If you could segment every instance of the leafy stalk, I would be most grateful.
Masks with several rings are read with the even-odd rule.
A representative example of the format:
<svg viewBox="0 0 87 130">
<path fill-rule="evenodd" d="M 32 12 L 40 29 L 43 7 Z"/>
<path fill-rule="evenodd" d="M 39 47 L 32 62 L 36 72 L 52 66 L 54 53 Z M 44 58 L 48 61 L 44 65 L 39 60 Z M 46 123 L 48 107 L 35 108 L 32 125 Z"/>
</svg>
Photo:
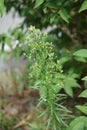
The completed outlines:
<svg viewBox="0 0 87 130">
<path fill-rule="evenodd" d="M 49 118 L 47 122 L 47 130 L 49 129 L 53 122 L 55 124 L 56 130 L 60 128 L 61 128 L 62 125 L 64 125 L 64 123 L 60 117 L 60 116 L 56 110 L 57 105 L 54 104 L 57 102 L 57 94 L 60 90 L 61 89 L 63 84 L 61 78 L 62 72 L 62 68 L 59 61 L 55 57 L 54 51 L 54 47 L 52 43 L 48 43 L 46 40 L 47 38 L 47 34 L 44 34 L 39 31 L 41 30 L 35 29 L 36 28 L 31 26 L 29 29 L 27 36 L 28 47 L 27 51 L 28 50 L 26 54 L 29 60 L 29 83 L 32 88 L 40 90 L 39 91 L 42 102 L 45 104 L 47 109 L 47 113 L 49 114 Z M 60 109 L 57 110 L 61 111 L 60 110 L 65 112 L 67 110 L 61 105 L 60 104 Z"/>
</svg>

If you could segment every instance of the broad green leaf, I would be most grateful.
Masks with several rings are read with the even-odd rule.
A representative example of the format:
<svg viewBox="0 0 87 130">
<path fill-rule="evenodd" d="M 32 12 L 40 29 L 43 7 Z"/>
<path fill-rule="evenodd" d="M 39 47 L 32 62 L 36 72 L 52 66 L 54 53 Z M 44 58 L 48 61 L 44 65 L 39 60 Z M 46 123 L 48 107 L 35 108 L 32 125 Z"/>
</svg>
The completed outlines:
<svg viewBox="0 0 87 130">
<path fill-rule="evenodd" d="M 84 130 L 84 122 L 79 122 L 79 123 L 74 126 L 73 125 L 73 130 Z"/>
<path fill-rule="evenodd" d="M 4 0 L 1 0 L 0 3 L 0 15 L 2 16 L 4 8 Z"/>
<path fill-rule="evenodd" d="M 73 91 L 71 86 L 64 86 L 64 89 L 67 94 L 71 97 L 73 97 Z"/>
<path fill-rule="evenodd" d="M 81 49 L 77 51 L 73 54 L 73 55 L 81 57 L 87 58 L 87 49 Z"/>
<path fill-rule="evenodd" d="M 65 84 L 64 89 L 67 94 L 72 97 L 73 95 L 72 87 L 79 87 L 79 85 L 76 81 L 75 79 L 71 78 L 70 79 L 69 77 L 65 79 Z"/>
<path fill-rule="evenodd" d="M 39 7 L 44 1 L 45 0 L 36 0 L 35 4 L 35 8 Z"/>
<path fill-rule="evenodd" d="M 69 78 L 69 77 L 64 80 L 66 80 L 65 83 L 66 86 L 77 87 L 81 87 L 79 85 L 74 78 Z"/>
<path fill-rule="evenodd" d="M 58 12 L 60 16 L 65 22 L 69 23 L 69 17 L 68 13 L 66 9 L 60 9 L 62 10 L 58 10 L 60 11 Z"/>
<path fill-rule="evenodd" d="M 82 78 L 82 80 L 87 81 L 87 76 L 83 77 L 85 78 Z"/>
<path fill-rule="evenodd" d="M 81 117 L 78 117 L 71 122 L 69 126 L 66 130 L 84 130 L 84 127 L 87 128 L 87 122 L 86 124 L 87 120 L 87 117 L 83 116 L 79 116 Z"/>
<path fill-rule="evenodd" d="M 82 4 L 79 10 L 79 13 L 87 9 L 87 0 L 85 0 Z"/>
<path fill-rule="evenodd" d="M 71 57 L 69 56 L 65 56 L 67 57 L 63 57 L 60 59 L 60 63 L 63 64 L 69 61 L 70 59 L 71 61 Z"/>
<path fill-rule="evenodd" d="M 83 57 L 75 57 L 74 59 L 80 62 L 84 62 L 83 63 L 87 62 L 85 58 Z"/>
<path fill-rule="evenodd" d="M 56 9 L 58 7 L 56 3 L 46 3 L 45 6 L 51 8 Z"/>
<path fill-rule="evenodd" d="M 87 106 L 76 105 L 76 108 L 82 112 L 87 115 Z"/>
<path fill-rule="evenodd" d="M 80 97 L 87 98 L 87 90 L 84 90 L 83 93 L 82 91 L 78 97 Z"/>
</svg>

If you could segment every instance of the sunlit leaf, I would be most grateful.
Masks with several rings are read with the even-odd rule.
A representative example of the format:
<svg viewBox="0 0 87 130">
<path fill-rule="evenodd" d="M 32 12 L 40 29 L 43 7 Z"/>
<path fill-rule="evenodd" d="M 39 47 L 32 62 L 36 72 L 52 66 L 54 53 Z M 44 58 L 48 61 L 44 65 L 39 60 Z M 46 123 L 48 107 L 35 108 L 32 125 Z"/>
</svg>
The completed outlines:
<svg viewBox="0 0 87 130">
<path fill-rule="evenodd" d="M 66 130 L 84 130 L 84 127 L 87 128 L 87 125 L 86 121 L 87 123 L 87 118 L 85 116 L 81 116 L 79 117 L 78 117 L 71 122 L 69 126 Z"/>
<path fill-rule="evenodd" d="M 47 3 L 46 2 L 45 6 L 51 8 L 56 9 L 57 8 L 57 4 L 55 3 L 49 3 L 51 2 Z"/>
<path fill-rule="evenodd" d="M 73 97 L 73 92 L 71 86 L 65 86 L 64 89 L 67 94 L 71 97 Z"/>
<path fill-rule="evenodd" d="M 72 97 L 73 95 L 72 87 L 79 87 L 79 85 L 74 78 L 71 78 L 69 77 L 65 79 L 65 84 L 64 89 L 67 94 Z"/>
<path fill-rule="evenodd" d="M 87 98 L 87 90 L 84 90 L 84 91 L 80 93 L 79 97 Z"/>
<path fill-rule="evenodd" d="M 76 105 L 76 108 L 82 112 L 87 115 L 87 106 Z"/>
<path fill-rule="evenodd" d="M 81 57 L 87 58 L 87 49 L 81 49 L 77 51 L 73 54 L 73 55 Z"/>
<path fill-rule="evenodd" d="M 39 7 L 44 1 L 45 0 L 36 0 L 35 4 L 35 8 Z"/>
<path fill-rule="evenodd" d="M 85 78 L 82 78 L 82 80 L 87 81 L 87 76 L 83 77 Z"/>
<path fill-rule="evenodd" d="M 60 17 L 66 22 L 69 23 L 69 17 L 68 13 L 66 9 L 63 9 L 59 10 Z"/>
<path fill-rule="evenodd" d="M 87 0 L 85 0 L 82 4 L 79 10 L 79 13 L 85 10 L 87 10 Z"/>
</svg>

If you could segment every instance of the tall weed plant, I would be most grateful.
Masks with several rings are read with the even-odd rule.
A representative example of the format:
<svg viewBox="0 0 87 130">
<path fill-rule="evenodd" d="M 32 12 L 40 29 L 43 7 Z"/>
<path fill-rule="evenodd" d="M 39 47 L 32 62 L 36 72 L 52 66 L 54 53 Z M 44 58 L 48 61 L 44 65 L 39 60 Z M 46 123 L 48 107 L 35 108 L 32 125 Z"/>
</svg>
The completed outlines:
<svg viewBox="0 0 87 130">
<path fill-rule="evenodd" d="M 59 94 L 59 91 L 63 88 L 64 84 L 63 82 L 65 77 L 64 76 L 61 64 L 60 63 L 59 59 L 57 59 L 57 57 L 54 52 L 55 46 L 51 43 L 47 42 L 47 34 L 43 34 L 39 29 L 35 29 L 35 27 L 31 26 L 30 27 L 26 37 L 28 45 L 26 47 L 26 53 L 25 55 L 27 56 L 29 64 L 28 65 L 28 73 L 29 83 L 29 87 L 39 90 L 40 98 L 38 105 L 42 105 L 43 104 L 47 107 L 41 115 L 42 117 L 44 114 L 48 114 L 49 116 L 49 117 L 46 122 L 45 122 L 47 126 L 47 130 L 51 129 L 54 130 L 61 130 L 61 128 L 67 127 L 66 121 L 65 120 L 69 112 L 67 108 L 63 105 L 63 102 L 66 97 L 66 95 L 64 94 Z"/>
</svg>

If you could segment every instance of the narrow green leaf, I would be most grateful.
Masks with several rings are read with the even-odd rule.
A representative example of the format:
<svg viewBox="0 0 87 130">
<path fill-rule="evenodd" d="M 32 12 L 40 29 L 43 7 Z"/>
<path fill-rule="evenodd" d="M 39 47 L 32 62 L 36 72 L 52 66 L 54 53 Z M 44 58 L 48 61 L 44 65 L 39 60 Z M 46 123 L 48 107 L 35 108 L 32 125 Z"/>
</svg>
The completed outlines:
<svg viewBox="0 0 87 130">
<path fill-rule="evenodd" d="M 73 55 L 81 57 L 87 58 L 87 49 L 81 49 L 77 51 L 73 54 Z"/>
<path fill-rule="evenodd" d="M 47 88 L 44 86 L 40 86 L 40 95 L 43 100 L 46 101 L 47 93 Z"/>
<path fill-rule="evenodd" d="M 4 8 L 4 0 L 1 0 L 0 3 L 0 15 L 2 16 Z"/>
<path fill-rule="evenodd" d="M 87 106 L 76 105 L 76 108 L 82 112 L 87 115 Z"/>
<path fill-rule="evenodd" d="M 79 13 L 87 9 L 87 0 L 85 0 L 82 4 L 79 10 Z"/>
<path fill-rule="evenodd" d="M 66 9 L 61 9 L 60 11 L 59 9 L 59 14 L 64 21 L 68 23 L 69 23 L 69 17 L 68 13 Z"/>
<path fill-rule="evenodd" d="M 45 0 L 36 0 L 35 4 L 35 8 L 39 7 L 44 1 Z"/>
<path fill-rule="evenodd" d="M 82 91 L 78 97 L 80 97 L 87 98 L 87 90 L 84 90 L 83 93 Z"/>
</svg>

